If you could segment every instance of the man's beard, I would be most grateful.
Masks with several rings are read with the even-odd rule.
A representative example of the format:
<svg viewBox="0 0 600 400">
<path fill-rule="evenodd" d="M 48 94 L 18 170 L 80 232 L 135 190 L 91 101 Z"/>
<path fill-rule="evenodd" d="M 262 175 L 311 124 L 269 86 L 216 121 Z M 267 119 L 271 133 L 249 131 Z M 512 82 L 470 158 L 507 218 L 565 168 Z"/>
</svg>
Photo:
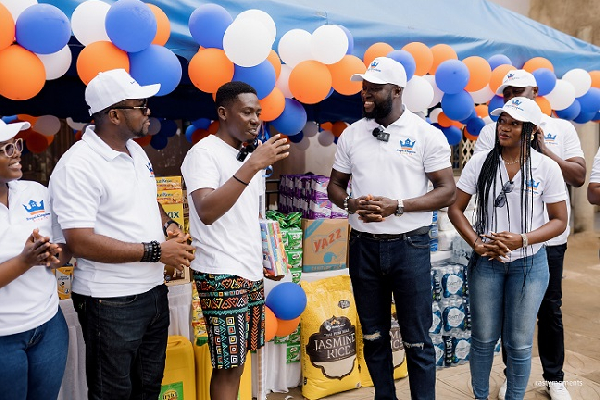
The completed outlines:
<svg viewBox="0 0 600 400">
<path fill-rule="evenodd" d="M 362 114 L 364 118 L 369 119 L 382 119 L 388 116 L 392 111 L 393 105 L 393 101 L 391 96 L 388 97 L 384 102 L 380 103 L 376 103 L 374 110 L 370 112 L 366 112 L 363 106 L 363 110 Z"/>
</svg>

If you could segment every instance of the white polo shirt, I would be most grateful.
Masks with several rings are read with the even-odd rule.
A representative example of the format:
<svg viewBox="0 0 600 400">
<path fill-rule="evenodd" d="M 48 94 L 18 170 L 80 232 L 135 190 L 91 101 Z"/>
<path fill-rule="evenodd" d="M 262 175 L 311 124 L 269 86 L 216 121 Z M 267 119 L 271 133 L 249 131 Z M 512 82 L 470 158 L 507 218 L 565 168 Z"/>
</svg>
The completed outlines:
<svg viewBox="0 0 600 400">
<path fill-rule="evenodd" d="M 259 220 L 260 205 L 259 198 L 263 192 L 264 184 L 261 170 L 251 180 L 231 209 L 218 219 L 211 225 L 205 225 L 200 219 L 193 202 L 191 193 L 202 188 L 219 188 L 237 172 L 243 163 L 236 160 L 237 150 L 216 136 L 211 135 L 202 139 L 188 151 L 181 168 L 187 186 L 190 209 L 190 233 L 193 239 L 192 245 L 196 248 L 195 258 L 190 265 L 193 270 L 206 273 L 236 275 L 254 281 L 263 279 L 261 234 Z"/>
<path fill-rule="evenodd" d="M 584 157 L 579 138 L 574 127 L 570 122 L 543 114 L 540 126 L 544 133 L 544 140 L 546 147 L 563 160 L 565 160 L 576 157 Z M 485 151 L 486 153 L 494 147 L 496 123 L 495 122 L 486 125 L 481 131 L 475 145 L 474 153 Z M 551 246 L 565 244 L 570 233 L 570 227 L 568 223 L 565 231 L 560 235 L 549 240 L 547 244 Z M 570 222 L 571 208 L 570 199 L 567 191 L 567 209 Z"/>
<path fill-rule="evenodd" d="M 143 149 L 133 140 L 127 141 L 127 148 L 131 156 L 112 149 L 94 133 L 94 126 L 88 126 L 82 140 L 76 143 L 64 154 L 52 173 L 49 186 L 53 209 L 63 230 L 75 228 L 93 228 L 95 233 L 125 242 L 136 243 L 164 240 L 161 217 L 156 199 L 157 191 L 152 165 Z M 73 283 L 73 292 L 94 297 L 117 297 L 143 293 L 163 283 L 163 263 L 132 262 L 117 264 L 104 263 L 78 258 Z"/>
<path fill-rule="evenodd" d="M 352 175 L 352 197 L 356 198 L 370 194 L 395 199 L 412 199 L 426 194 L 428 185 L 427 173 L 435 172 L 450 167 L 450 146 L 442 132 L 405 108 L 400 118 L 385 129 L 390 135 L 389 142 L 384 142 L 373 137 L 372 132 L 378 125 L 373 119 L 369 120 L 364 118 L 349 126 L 339 138 L 333 169 L 342 173 Z M 380 234 L 401 234 L 432 223 L 432 212 L 408 212 L 399 217 L 392 215 L 381 222 L 373 223 L 364 223 L 359 220 L 357 214 L 349 214 L 349 222 L 351 227 L 359 231 Z"/>
<path fill-rule="evenodd" d="M 600 183 L 600 147 L 594 159 L 591 173 L 589 182 L 592 183 Z"/>
<path fill-rule="evenodd" d="M 32 233 L 38 227 L 40 236 L 49 236 L 53 243 L 64 243 L 60 229 L 50 209 L 50 200 L 47 188 L 35 182 L 27 181 L 13 181 L 8 183 L 9 191 L 8 198 L 9 208 L 0 203 L 0 262 L 5 262 L 19 255 L 23 250 L 26 241 Z M 58 312 L 58 300 L 56 279 L 50 268 L 41 265 L 33 267 L 4 287 L 0 287 L 0 337 L 28 331 L 49 321 Z"/>
<path fill-rule="evenodd" d="M 535 230 L 547 222 L 545 203 L 549 204 L 568 199 L 567 198 L 560 168 L 556 162 L 537 152 L 531 152 L 532 181 L 528 185 L 527 190 L 533 192 L 533 208 L 530 212 L 532 219 L 528 232 Z M 521 223 L 522 219 L 520 191 L 522 179 L 520 170 L 513 178 L 513 190 L 506 195 L 507 203 L 502 207 L 494 207 L 495 198 L 501 193 L 502 185 L 509 181 L 508 175 L 504 162 L 501 160 L 497 178 L 496 190 L 493 194 L 491 187 L 487 206 L 488 222 L 485 233 L 507 231 L 515 233 L 528 233 L 521 230 Z M 470 195 L 476 195 L 477 182 L 482 166 L 487 156 L 487 152 L 480 152 L 472 157 L 465 166 L 457 184 L 457 188 Z M 526 256 L 524 249 L 518 249 L 509 252 L 509 262 Z M 533 255 L 542 247 L 543 243 L 538 243 L 528 247 L 528 256 Z M 495 210 L 497 217 L 492 221 Z"/>
</svg>

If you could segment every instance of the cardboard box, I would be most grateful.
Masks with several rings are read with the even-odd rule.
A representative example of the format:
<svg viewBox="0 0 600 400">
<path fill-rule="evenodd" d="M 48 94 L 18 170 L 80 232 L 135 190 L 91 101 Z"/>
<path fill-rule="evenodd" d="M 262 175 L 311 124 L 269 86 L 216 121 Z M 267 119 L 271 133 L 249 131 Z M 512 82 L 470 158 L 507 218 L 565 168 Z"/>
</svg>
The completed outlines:
<svg viewBox="0 0 600 400">
<path fill-rule="evenodd" d="M 155 177 L 157 185 L 157 190 L 182 189 L 183 187 L 182 176 L 166 176 L 164 177 Z"/>
<path fill-rule="evenodd" d="M 162 204 L 175 204 L 184 202 L 183 189 L 167 189 L 165 190 L 157 190 L 157 200 Z"/>
<path fill-rule="evenodd" d="M 312 272 L 334 270 L 346 268 L 347 264 L 347 256 L 349 227 L 347 219 L 302 219 L 301 223 L 303 234 L 303 259 L 302 272 Z"/>
<path fill-rule="evenodd" d="M 164 277 L 166 286 L 171 286 L 189 283 L 191 280 L 190 267 L 184 267 L 183 271 L 180 271 L 171 266 L 165 265 L 164 270 Z"/>
<path fill-rule="evenodd" d="M 61 267 L 55 269 L 55 276 L 57 281 L 57 285 L 58 295 L 60 300 L 69 299 L 71 298 L 71 289 L 73 278 L 74 267 L 68 264 Z"/>
</svg>

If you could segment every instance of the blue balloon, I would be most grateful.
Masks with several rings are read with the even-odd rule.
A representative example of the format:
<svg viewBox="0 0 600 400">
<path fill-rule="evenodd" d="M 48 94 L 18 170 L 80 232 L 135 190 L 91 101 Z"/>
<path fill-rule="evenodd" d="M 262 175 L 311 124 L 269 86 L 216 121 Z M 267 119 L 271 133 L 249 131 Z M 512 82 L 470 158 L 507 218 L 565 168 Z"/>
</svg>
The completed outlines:
<svg viewBox="0 0 600 400">
<path fill-rule="evenodd" d="M 582 110 L 579 100 L 575 99 L 571 105 L 565 109 L 561 110 L 555 110 L 556 115 L 560 118 L 562 119 L 569 120 L 573 120 L 579 115 Z"/>
<path fill-rule="evenodd" d="M 130 67 L 130 75 L 137 80 L 140 85 L 147 85 L 159 83 L 161 86 L 156 96 L 163 96 L 169 94 L 177 87 L 181 80 L 182 74 L 182 67 L 176 55 L 170 50 L 162 46 L 152 44 L 147 49 L 133 53 L 129 53 Z"/>
<path fill-rule="evenodd" d="M 301 132 L 295 135 L 289 136 L 288 139 L 293 143 L 298 143 L 303 139 L 304 135 L 302 131 L 299 131 Z"/>
<path fill-rule="evenodd" d="M 555 88 L 557 78 L 553 71 L 547 68 L 539 68 L 533 72 L 533 74 L 536 80 L 538 89 L 538 96 L 544 96 L 551 92 Z"/>
<path fill-rule="evenodd" d="M 299 317 L 306 307 L 307 299 L 305 292 L 298 284 L 290 282 L 285 282 L 277 285 L 271 290 L 266 299 L 265 304 L 269 309 L 271 309 L 277 318 L 283 320 L 292 320 Z"/>
<path fill-rule="evenodd" d="M 71 29 L 68 17 L 58 8 L 49 4 L 35 4 L 28 7 L 21 13 L 17 19 L 15 27 L 16 33 L 16 40 L 21 46 L 30 51 L 41 54 L 49 54 L 57 52 L 66 46 L 71 36 Z"/>
<path fill-rule="evenodd" d="M 120 0 L 112 4 L 106 15 L 105 23 L 106 33 L 116 47 L 128 52 L 139 52 L 149 47 L 157 32 L 157 21 L 151 9 L 143 2 L 139 0 Z"/>
<path fill-rule="evenodd" d="M 17 115 L 14 115 L 10 116 L 4 116 L 1 118 L 3 122 L 5 122 L 7 124 L 11 123 L 17 120 L 18 119 Z"/>
<path fill-rule="evenodd" d="M 491 115 L 491 112 L 495 110 L 495 109 L 502 108 L 504 104 L 504 100 L 503 97 L 495 95 L 489 102 L 488 105 L 488 112 L 490 117 L 493 121 L 497 121 L 498 117 L 499 116 L 495 116 Z"/>
<path fill-rule="evenodd" d="M 473 111 L 468 117 L 464 119 L 459 121 L 460 122 L 464 125 L 466 125 L 469 120 L 475 118 L 479 117 L 478 116 L 475 110 L 473 108 Z"/>
<path fill-rule="evenodd" d="M 470 75 L 468 68 L 462 61 L 456 60 L 447 60 L 439 64 L 435 74 L 435 78 L 436 84 L 440 90 L 447 94 L 455 94 L 461 92 L 465 87 L 469 81 Z"/>
<path fill-rule="evenodd" d="M 299 133 L 307 122 L 307 114 L 301 103 L 294 99 L 290 99 L 286 98 L 284 111 L 276 119 L 271 122 L 271 125 L 276 128 L 277 131 L 291 137 Z"/>
<path fill-rule="evenodd" d="M 333 87 L 331 88 L 330 88 L 329 92 L 326 96 L 325 99 L 329 98 L 334 92 L 335 91 Z"/>
<path fill-rule="evenodd" d="M 469 133 L 474 136 L 478 136 L 482 128 L 486 125 L 482 118 L 476 117 L 477 118 L 472 118 L 467 121 L 466 128 Z"/>
<path fill-rule="evenodd" d="M 248 84 L 256 89 L 258 98 L 263 99 L 273 91 L 276 81 L 276 75 L 275 70 L 270 61 L 266 60 L 257 65 L 252 67 L 243 67 L 238 65 L 234 65 L 234 74 L 231 81 L 240 81 Z"/>
<path fill-rule="evenodd" d="M 590 87 L 590 89 L 582 96 L 577 99 L 580 103 L 582 112 L 596 112 L 600 111 L 600 88 Z"/>
<path fill-rule="evenodd" d="M 474 110 L 474 102 L 468 91 L 463 90 L 455 94 L 444 94 L 441 101 L 442 110 L 450 119 L 458 121 L 464 120 L 472 114 Z"/>
<path fill-rule="evenodd" d="M 462 130 L 457 127 L 453 125 L 449 127 L 442 127 L 442 131 L 446 137 L 448 141 L 448 143 L 452 146 L 459 144 L 462 139 Z"/>
<path fill-rule="evenodd" d="M 408 82 L 412 77 L 416 69 L 416 64 L 414 58 L 410 52 L 403 50 L 393 50 L 387 54 L 387 57 L 394 59 L 396 61 L 400 62 L 403 66 L 405 70 Z"/>
<path fill-rule="evenodd" d="M 487 59 L 487 60 L 491 67 L 492 71 L 497 67 L 500 65 L 506 64 L 513 65 L 511 59 L 506 56 L 502 54 L 496 54 Z"/>
<path fill-rule="evenodd" d="M 353 37 L 351 33 L 346 27 L 342 25 L 338 25 L 345 33 L 348 39 L 348 49 L 346 52 L 347 56 L 348 55 L 352 54 L 354 47 L 354 41 Z"/>
<path fill-rule="evenodd" d="M 202 129 L 208 129 L 211 123 L 211 120 L 207 118 L 200 118 L 196 120 L 191 122 L 191 123 L 195 128 Z"/>
<path fill-rule="evenodd" d="M 573 122 L 580 124 L 584 124 L 590 122 L 596 116 L 596 112 L 583 112 L 583 111 L 575 118 L 574 118 Z"/>
<path fill-rule="evenodd" d="M 233 22 L 233 18 L 226 9 L 219 5 L 215 4 L 204 4 L 195 9 L 189 17 L 188 26 L 192 37 L 199 45 L 205 48 L 214 48 L 223 49 L 223 38 L 227 27 Z"/>
<path fill-rule="evenodd" d="M 598 111 L 592 120 L 596 122 L 600 121 L 600 110 L 599 113 Z"/>
<path fill-rule="evenodd" d="M 165 148 L 167 146 L 168 142 L 168 137 L 160 135 L 153 135 L 150 142 L 151 147 L 157 150 L 161 150 Z"/>
<path fill-rule="evenodd" d="M 177 129 L 177 125 L 174 120 L 162 119 L 160 120 L 161 124 L 161 128 L 157 136 L 172 137 L 176 135 Z"/>
<path fill-rule="evenodd" d="M 192 143 L 192 136 L 196 129 L 200 129 L 193 125 L 189 125 L 186 129 L 185 136 L 188 141 L 188 142 Z"/>
</svg>

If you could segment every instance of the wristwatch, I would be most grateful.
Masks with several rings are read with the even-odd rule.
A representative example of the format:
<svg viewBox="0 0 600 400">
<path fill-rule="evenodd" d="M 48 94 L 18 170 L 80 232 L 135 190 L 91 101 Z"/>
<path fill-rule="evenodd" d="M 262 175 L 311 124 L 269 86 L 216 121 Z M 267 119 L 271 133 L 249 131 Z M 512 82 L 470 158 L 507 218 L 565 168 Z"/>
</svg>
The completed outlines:
<svg viewBox="0 0 600 400">
<path fill-rule="evenodd" d="M 404 211 L 404 209 L 403 200 L 400 199 L 396 201 L 398 201 L 398 205 L 396 210 L 394 213 L 394 215 L 399 216 L 403 215 Z"/>
<path fill-rule="evenodd" d="M 177 227 L 181 229 L 181 227 L 178 223 L 171 219 L 170 218 L 163 226 L 163 230 L 165 238 L 166 237 L 168 236 L 167 229 L 171 224 L 175 224 Z"/>
</svg>

